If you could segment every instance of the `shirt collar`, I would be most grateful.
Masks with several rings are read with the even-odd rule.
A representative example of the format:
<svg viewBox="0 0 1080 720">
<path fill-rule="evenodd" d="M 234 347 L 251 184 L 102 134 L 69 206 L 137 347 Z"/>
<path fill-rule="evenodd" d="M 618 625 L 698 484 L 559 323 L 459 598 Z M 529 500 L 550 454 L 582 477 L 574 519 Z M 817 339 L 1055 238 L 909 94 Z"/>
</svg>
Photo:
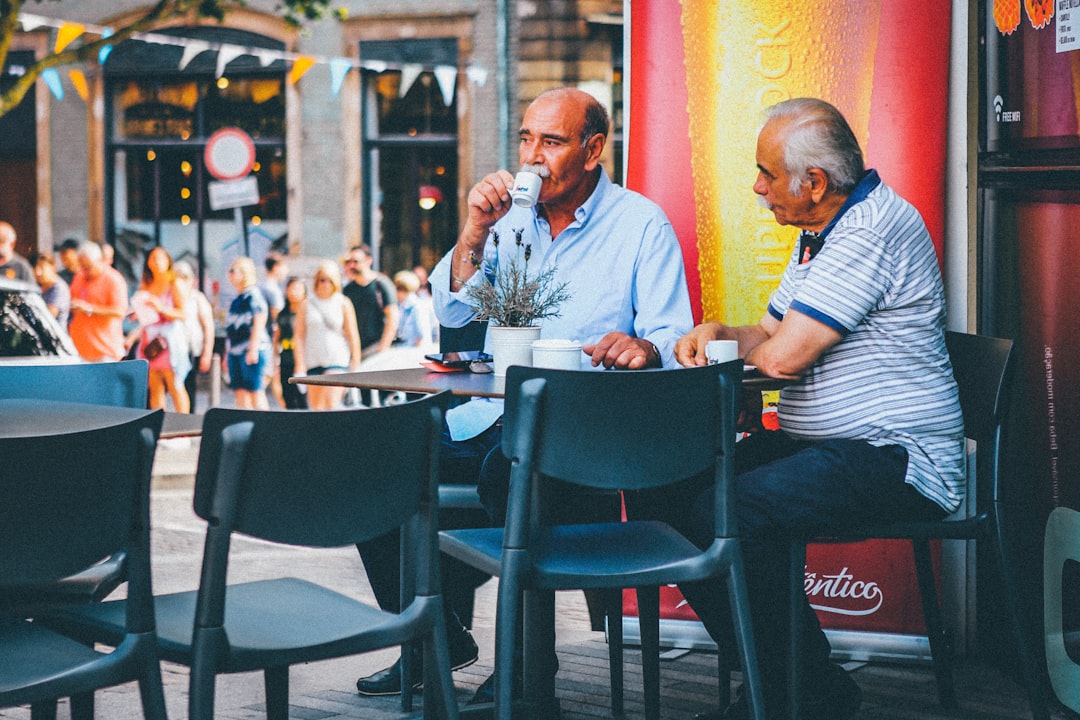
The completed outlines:
<svg viewBox="0 0 1080 720">
<path fill-rule="evenodd" d="M 879 175 L 876 170 L 872 169 L 866 173 L 853 190 L 837 213 L 821 232 L 817 234 L 817 238 L 823 242 L 831 230 L 852 207 L 865 199 L 881 182 Z"/>
</svg>

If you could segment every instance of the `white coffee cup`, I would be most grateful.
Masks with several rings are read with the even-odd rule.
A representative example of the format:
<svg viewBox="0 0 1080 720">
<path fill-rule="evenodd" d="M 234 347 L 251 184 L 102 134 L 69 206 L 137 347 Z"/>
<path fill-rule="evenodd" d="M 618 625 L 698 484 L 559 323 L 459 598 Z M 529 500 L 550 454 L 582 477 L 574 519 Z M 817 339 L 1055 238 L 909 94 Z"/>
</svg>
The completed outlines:
<svg viewBox="0 0 1080 720">
<path fill-rule="evenodd" d="M 581 343 L 575 340 L 563 339 L 539 339 L 532 342 L 533 367 L 537 367 L 570 370 L 580 370 L 583 356 Z"/>
<path fill-rule="evenodd" d="M 528 208 L 533 207 L 538 200 L 541 188 L 542 178 L 533 172 L 523 171 L 516 174 L 513 186 L 511 190 L 511 196 L 514 204 L 521 207 Z"/>
<path fill-rule="evenodd" d="M 738 342 L 735 340 L 713 340 L 706 343 L 706 356 L 708 360 L 708 364 L 718 364 L 734 360 L 738 358 Z"/>
</svg>

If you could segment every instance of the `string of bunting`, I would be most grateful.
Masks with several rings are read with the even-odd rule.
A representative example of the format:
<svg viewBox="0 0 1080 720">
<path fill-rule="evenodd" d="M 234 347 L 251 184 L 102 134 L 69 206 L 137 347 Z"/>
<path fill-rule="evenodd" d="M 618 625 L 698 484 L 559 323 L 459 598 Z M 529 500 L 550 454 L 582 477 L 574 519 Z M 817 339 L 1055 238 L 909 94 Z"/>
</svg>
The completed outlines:
<svg viewBox="0 0 1080 720">
<path fill-rule="evenodd" d="M 257 57 L 264 68 L 278 59 L 289 65 L 288 82 L 295 85 L 315 65 L 326 65 L 330 73 L 332 94 L 337 97 L 349 71 L 362 69 L 378 73 L 394 70 L 402 72 L 399 94 L 404 96 L 424 70 L 433 71 L 446 107 L 452 102 L 458 69 L 451 65 L 436 65 L 432 67 L 411 63 L 398 64 L 376 60 L 354 60 L 343 57 L 328 57 L 222 43 L 215 43 L 151 32 L 133 34 L 132 39 L 149 43 L 182 47 L 183 52 L 177 68 L 182 71 L 196 56 L 208 51 L 217 52 L 216 76 L 221 77 L 232 60 L 245 55 Z M 57 29 L 53 51 L 58 53 L 84 34 L 98 35 L 105 39 L 115 33 L 112 28 L 62 20 L 21 12 L 19 18 L 23 31 L 29 32 L 46 26 Z M 41 78 L 57 100 L 64 100 L 64 88 L 58 70 L 49 67 L 41 73 Z M 84 70 L 76 68 L 68 71 L 68 79 L 80 97 L 85 101 L 89 98 L 89 86 Z M 484 86 L 489 72 L 480 66 L 470 66 L 466 71 L 466 78 L 475 85 Z M 105 46 L 98 53 L 98 63 L 104 66 L 113 46 Z"/>
</svg>

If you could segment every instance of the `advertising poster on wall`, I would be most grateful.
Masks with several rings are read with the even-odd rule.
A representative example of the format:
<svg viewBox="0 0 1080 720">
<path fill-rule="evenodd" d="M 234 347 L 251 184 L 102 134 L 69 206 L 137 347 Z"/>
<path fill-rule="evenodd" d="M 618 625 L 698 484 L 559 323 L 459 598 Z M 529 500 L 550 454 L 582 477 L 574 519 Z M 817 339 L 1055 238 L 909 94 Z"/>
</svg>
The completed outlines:
<svg viewBox="0 0 1080 720">
<path fill-rule="evenodd" d="M 847 116 L 865 152 L 867 164 L 922 212 L 940 256 L 944 235 L 945 146 L 950 15 L 949 4 L 895 0 L 840 1 L 823 6 L 790 0 L 740 0 L 718 3 L 707 0 L 652 0 L 627 4 L 630 29 L 630 122 L 627 185 L 660 203 L 671 219 L 683 247 L 696 319 L 738 324 L 757 323 L 780 278 L 798 233 L 796 228 L 778 226 L 771 213 L 760 206 L 751 188 L 756 177 L 755 148 L 763 108 L 790 97 L 813 96 L 829 100 Z M 887 542 L 809 550 L 806 573 L 808 593 L 826 628 L 902 635 L 923 633 L 909 549 Z M 665 618 L 694 618 L 673 588 L 662 609 Z"/>
</svg>

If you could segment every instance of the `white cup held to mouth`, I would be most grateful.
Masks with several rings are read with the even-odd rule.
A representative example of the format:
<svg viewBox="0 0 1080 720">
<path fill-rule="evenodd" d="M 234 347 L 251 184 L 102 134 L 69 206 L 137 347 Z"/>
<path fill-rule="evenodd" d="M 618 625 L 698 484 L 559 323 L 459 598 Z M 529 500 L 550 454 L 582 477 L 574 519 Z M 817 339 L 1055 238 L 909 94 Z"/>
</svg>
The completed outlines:
<svg viewBox="0 0 1080 720">
<path fill-rule="evenodd" d="M 735 340 L 713 340 L 706 343 L 706 356 L 708 360 L 708 364 L 718 364 L 734 360 L 738 358 L 738 342 Z"/>
<path fill-rule="evenodd" d="M 537 367 L 570 370 L 580 370 L 583 356 L 581 342 L 567 339 L 541 339 L 533 341 L 532 345 L 533 361 L 533 367 Z"/>
<path fill-rule="evenodd" d="M 529 208 L 534 206 L 538 200 L 542 182 L 542 178 L 533 172 L 523 171 L 516 174 L 513 186 L 511 190 L 511 196 L 514 204 L 525 208 Z"/>
</svg>

